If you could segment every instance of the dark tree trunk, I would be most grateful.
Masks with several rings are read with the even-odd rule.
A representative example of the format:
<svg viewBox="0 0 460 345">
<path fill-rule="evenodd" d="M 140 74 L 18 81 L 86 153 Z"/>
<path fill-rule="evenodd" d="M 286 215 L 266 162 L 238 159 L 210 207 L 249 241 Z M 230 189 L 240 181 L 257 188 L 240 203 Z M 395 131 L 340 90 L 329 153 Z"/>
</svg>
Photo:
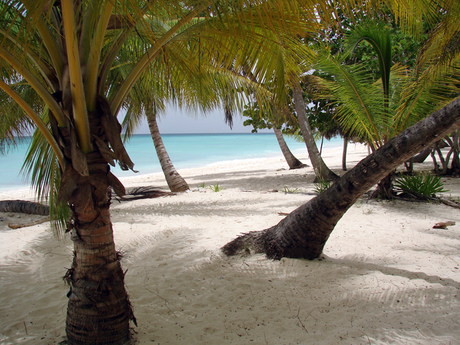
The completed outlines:
<svg viewBox="0 0 460 345">
<path fill-rule="evenodd" d="M 413 172 L 413 157 L 404 163 L 406 170 L 407 173 L 412 174 Z"/>
<path fill-rule="evenodd" d="M 346 163 L 347 153 L 348 142 L 348 138 L 344 137 L 343 140 L 343 145 L 342 162 L 342 169 L 343 171 L 347 171 L 347 167 Z"/>
<path fill-rule="evenodd" d="M 110 171 L 109 163 L 113 165 L 118 161 L 123 170 L 132 169 L 133 165 L 123 146 L 120 136 L 121 127 L 116 119 L 111 113 L 109 104 L 103 97 L 97 97 L 97 111 L 88 113 L 89 117 L 92 152 L 86 154 L 80 150 L 73 125 L 56 130 L 57 139 L 63 145 L 62 149 L 67 163 L 61 177 L 59 200 L 67 202 L 71 210 L 71 219 L 68 225 L 74 245 L 74 257 L 71 268 L 67 272 L 64 279 L 69 285 L 66 331 L 69 344 L 99 345 L 104 344 L 124 344 L 129 338 L 129 320 L 135 320 L 124 284 L 124 275 L 120 262 L 121 256 L 116 252 L 109 209 L 110 203 L 109 186 L 121 197 L 125 192 L 123 185 Z M 71 109 L 70 102 L 66 109 Z"/>
<path fill-rule="evenodd" d="M 432 147 L 429 147 L 422 150 L 422 151 L 413 157 L 412 162 L 415 163 L 423 163 L 426 159 L 431 153 L 433 149 Z"/>
<path fill-rule="evenodd" d="M 133 318 L 132 311 L 124 285 L 124 275 L 120 263 L 120 257 L 116 251 L 113 236 L 113 232 L 109 209 L 110 201 L 108 197 L 108 165 L 96 154 L 89 154 L 94 158 L 88 160 L 89 176 L 84 177 L 74 174 L 76 187 L 69 200 L 72 211 L 72 239 L 74 243 L 74 258 L 71 269 L 66 273 L 65 280 L 70 286 L 67 314 L 66 333 L 70 344 L 122 344 L 126 342 L 129 336 L 129 320 Z"/>
<path fill-rule="evenodd" d="M 386 176 L 381 180 L 378 182 L 376 190 L 372 193 L 371 198 L 389 200 L 394 199 L 392 198 L 396 195 L 395 194 L 393 186 L 393 182 L 395 174 L 395 171 L 392 171 Z"/>
<path fill-rule="evenodd" d="M 304 138 L 311 162 L 315 172 L 316 179 L 329 181 L 333 181 L 338 180 L 339 176 L 330 170 L 324 162 L 319 152 L 313 136 L 313 133 L 307 118 L 306 115 L 306 107 L 302 92 L 299 85 L 293 88 L 294 101 L 295 103 L 295 108 L 297 115 L 300 129 Z"/>
<path fill-rule="evenodd" d="M 459 144 L 460 138 L 459 132 L 458 130 L 453 133 L 452 138 L 451 150 L 452 154 L 451 173 L 454 175 L 460 175 L 460 142 Z"/>
<path fill-rule="evenodd" d="M 273 126 L 273 129 L 281 150 L 286 161 L 290 169 L 297 169 L 305 167 L 307 167 L 307 165 L 303 163 L 294 156 L 287 145 L 285 141 L 282 133 L 280 129 L 276 128 L 276 126 Z"/>
<path fill-rule="evenodd" d="M 190 189 L 187 183 L 177 171 L 174 166 L 167 152 L 160 134 L 156 119 L 156 116 L 151 109 L 147 109 L 147 118 L 151 135 L 161 167 L 168 185 L 172 193 L 173 192 L 183 192 Z"/>
<path fill-rule="evenodd" d="M 252 249 L 256 252 L 265 254 L 270 258 L 279 259 L 283 257 L 314 259 L 321 255 L 326 242 L 338 221 L 360 196 L 367 192 L 370 188 L 415 154 L 456 129 L 460 127 L 460 97 L 450 104 L 404 131 L 372 154 L 365 158 L 324 192 L 298 208 L 276 225 L 266 230 L 247 233 L 226 244 L 222 249 L 225 254 L 233 255 Z"/>
</svg>

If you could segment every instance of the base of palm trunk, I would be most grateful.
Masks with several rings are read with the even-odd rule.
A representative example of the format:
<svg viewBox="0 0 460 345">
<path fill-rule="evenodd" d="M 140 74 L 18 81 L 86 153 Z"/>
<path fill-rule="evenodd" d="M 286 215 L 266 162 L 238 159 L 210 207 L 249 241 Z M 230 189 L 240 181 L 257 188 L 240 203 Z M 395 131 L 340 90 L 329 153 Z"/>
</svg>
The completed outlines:
<svg viewBox="0 0 460 345">
<path fill-rule="evenodd" d="M 69 344 L 88 344 L 95 345 L 122 344 L 126 343 L 129 338 L 129 322 L 133 317 L 131 306 L 124 285 L 124 275 L 119 264 L 111 272 L 107 272 L 103 280 L 99 282 L 82 279 L 73 280 L 74 273 L 73 268 L 69 270 L 65 278 L 70 286 L 70 290 L 68 294 L 69 299 L 67 312 L 66 331 Z M 102 271 L 107 268 L 101 267 Z"/>
</svg>

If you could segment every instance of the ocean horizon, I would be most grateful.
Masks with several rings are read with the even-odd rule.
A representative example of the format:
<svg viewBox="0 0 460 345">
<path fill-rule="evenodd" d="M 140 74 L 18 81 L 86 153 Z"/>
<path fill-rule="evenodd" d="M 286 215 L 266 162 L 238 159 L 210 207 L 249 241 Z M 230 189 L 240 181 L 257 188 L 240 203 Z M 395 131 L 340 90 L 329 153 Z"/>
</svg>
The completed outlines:
<svg viewBox="0 0 460 345">
<path fill-rule="evenodd" d="M 281 156 L 282 154 L 274 133 L 233 133 L 215 134 L 208 133 L 204 134 L 162 134 L 163 142 L 174 165 L 178 170 L 205 166 L 222 162 Z M 126 149 L 134 164 L 134 170 L 139 172 L 122 171 L 118 166 L 110 170 L 119 178 L 161 172 L 161 167 L 157 157 L 153 142 L 150 134 L 135 134 L 126 144 Z M 17 146 L 9 149 L 5 155 L 0 155 L 0 164 L 2 168 L 0 172 L 0 190 L 5 191 L 20 188 L 26 188 L 30 186 L 30 178 L 21 173 L 21 168 L 30 143 L 30 138 L 24 138 L 18 142 Z M 289 137 L 284 137 L 293 155 L 305 155 L 307 151 L 305 144 Z M 324 139 L 323 150 L 335 148 L 342 146 L 342 138 L 335 138 L 329 141 Z"/>
</svg>

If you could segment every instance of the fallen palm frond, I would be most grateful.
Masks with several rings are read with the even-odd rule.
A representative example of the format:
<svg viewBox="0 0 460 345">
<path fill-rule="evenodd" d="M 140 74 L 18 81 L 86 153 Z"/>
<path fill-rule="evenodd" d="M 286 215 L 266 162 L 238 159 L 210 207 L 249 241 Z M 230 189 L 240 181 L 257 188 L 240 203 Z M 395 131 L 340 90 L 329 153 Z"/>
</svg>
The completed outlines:
<svg viewBox="0 0 460 345">
<path fill-rule="evenodd" d="M 32 214 L 43 215 L 49 215 L 49 206 L 34 202 L 19 200 L 2 200 L 0 203 L 0 212 L 12 212 Z"/>
<path fill-rule="evenodd" d="M 156 188 L 151 186 L 147 186 L 145 187 L 137 187 L 133 189 L 127 191 L 126 193 L 127 194 L 122 197 L 116 197 L 116 200 L 120 202 L 123 201 L 129 201 L 141 199 L 154 198 L 166 196 L 176 195 L 176 193 L 162 191 L 157 189 L 154 189 Z"/>
</svg>

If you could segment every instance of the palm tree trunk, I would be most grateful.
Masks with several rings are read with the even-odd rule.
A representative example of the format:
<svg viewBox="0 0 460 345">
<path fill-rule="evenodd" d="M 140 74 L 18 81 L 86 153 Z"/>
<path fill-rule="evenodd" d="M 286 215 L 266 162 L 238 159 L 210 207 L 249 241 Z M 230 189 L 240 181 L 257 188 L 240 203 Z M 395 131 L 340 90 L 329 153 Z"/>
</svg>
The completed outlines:
<svg viewBox="0 0 460 345">
<path fill-rule="evenodd" d="M 148 123 L 151 135 L 160 163 L 162 169 L 166 180 L 171 192 L 183 192 L 190 189 L 187 183 L 177 171 L 174 166 L 167 152 L 161 137 L 157 123 L 156 119 L 156 115 L 151 108 L 146 111 Z"/>
<path fill-rule="evenodd" d="M 322 158 L 319 152 L 313 136 L 313 133 L 307 118 L 306 115 L 306 106 L 303 97 L 302 91 L 299 86 L 295 86 L 293 89 L 294 100 L 295 104 L 295 108 L 297 115 L 300 128 L 306 144 L 307 149 L 309 154 L 310 160 L 315 171 L 316 179 L 320 179 L 324 180 L 333 181 L 337 180 L 339 177 L 327 167 Z"/>
<path fill-rule="evenodd" d="M 109 166 L 98 151 L 87 155 L 88 159 L 89 176 L 81 176 L 71 167 L 67 167 L 65 183 L 70 183 L 76 186 L 68 200 L 72 213 L 71 224 L 72 228 L 72 239 L 74 243 L 74 257 L 72 265 L 64 278 L 70 287 L 67 313 L 66 332 L 70 344 L 123 344 L 129 338 L 129 319 L 134 319 L 131 307 L 124 285 L 124 275 L 120 263 L 120 256 L 115 249 L 112 225 L 109 211 L 110 199 L 108 195 L 109 179 Z"/>
<path fill-rule="evenodd" d="M 290 169 L 297 169 L 305 167 L 307 167 L 307 165 L 302 163 L 302 162 L 295 157 L 290 150 L 285 141 L 282 133 L 280 129 L 279 130 L 276 126 L 272 126 L 279 145 L 285 159 Z"/>
<path fill-rule="evenodd" d="M 452 138 L 452 143 L 451 148 L 453 156 L 452 159 L 451 169 L 451 173 L 454 175 L 459 175 L 460 173 L 460 147 L 459 143 L 460 139 L 460 134 L 458 130 L 453 133 Z"/>
<path fill-rule="evenodd" d="M 345 137 L 343 139 L 343 146 L 342 163 L 342 169 L 343 171 L 347 171 L 347 167 L 346 162 L 347 155 L 348 139 L 349 138 Z"/>
<path fill-rule="evenodd" d="M 397 167 L 415 154 L 456 129 L 460 127 L 460 97 L 450 104 L 404 131 L 372 154 L 365 158 L 352 169 L 338 180 L 327 190 L 295 210 L 278 224 L 266 230 L 249 232 L 226 244 L 222 249 L 225 254 L 232 255 L 246 251 L 250 248 L 259 253 L 264 253 L 271 258 L 278 259 L 285 257 L 313 259 L 321 255 L 324 246 L 335 226 L 340 219 L 359 197 L 369 190 L 372 186 L 381 180 Z"/>
</svg>

